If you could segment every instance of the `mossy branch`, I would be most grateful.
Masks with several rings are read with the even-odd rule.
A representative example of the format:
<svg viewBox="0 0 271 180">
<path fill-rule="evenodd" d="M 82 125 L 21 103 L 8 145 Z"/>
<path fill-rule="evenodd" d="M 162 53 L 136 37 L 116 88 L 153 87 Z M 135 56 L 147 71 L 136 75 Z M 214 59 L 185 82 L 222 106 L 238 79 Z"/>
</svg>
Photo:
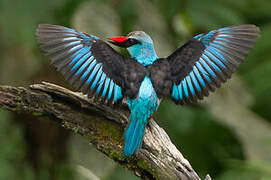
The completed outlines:
<svg viewBox="0 0 271 180">
<path fill-rule="evenodd" d="M 150 179 L 169 180 L 173 179 L 192 180 L 201 180 L 188 162 L 172 143 L 164 130 L 158 126 L 153 119 L 149 121 L 141 150 L 132 157 L 128 158 L 123 155 L 123 132 L 128 120 L 129 111 L 126 105 L 116 105 L 113 107 L 105 105 L 91 99 L 81 93 L 73 92 L 62 87 L 49 83 L 44 82 L 40 84 L 31 85 L 30 88 L 4 86 L 0 86 L 0 107 L 11 111 L 31 113 L 36 116 L 47 116 L 62 124 L 63 127 L 71 130 L 76 133 L 80 134 L 85 137 L 99 150 L 115 161 L 133 172 L 142 179 Z M 211 180 L 210 176 L 206 176 L 206 179 Z"/>
</svg>

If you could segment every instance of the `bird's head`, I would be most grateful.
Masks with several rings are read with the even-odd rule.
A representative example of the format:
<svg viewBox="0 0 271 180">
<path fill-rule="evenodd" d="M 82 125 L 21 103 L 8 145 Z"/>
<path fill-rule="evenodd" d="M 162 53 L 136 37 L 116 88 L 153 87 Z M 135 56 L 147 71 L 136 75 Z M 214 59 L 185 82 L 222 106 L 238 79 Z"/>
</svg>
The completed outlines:
<svg viewBox="0 0 271 180">
<path fill-rule="evenodd" d="M 128 48 L 127 49 L 132 58 L 134 58 L 140 63 L 144 65 L 149 65 L 151 64 L 158 58 L 155 52 L 153 42 L 150 36 L 144 32 L 142 31 L 134 31 L 125 36 L 113 37 L 109 38 L 109 42 L 120 47 Z"/>
</svg>

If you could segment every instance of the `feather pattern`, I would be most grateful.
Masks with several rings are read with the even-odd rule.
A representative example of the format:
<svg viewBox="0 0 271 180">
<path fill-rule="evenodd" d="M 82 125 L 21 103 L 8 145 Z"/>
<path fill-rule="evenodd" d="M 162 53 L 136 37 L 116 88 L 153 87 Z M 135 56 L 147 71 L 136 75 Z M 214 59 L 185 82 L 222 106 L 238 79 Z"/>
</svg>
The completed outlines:
<svg viewBox="0 0 271 180">
<path fill-rule="evenodd" d="M 215 88 L 220 87 L 221 83 L 224 82 L 231 77 L 232 73 L 235 72 L 239 65 L 243 62 L 249 51 L 253 46 L 256 40 L 259 36 L 259 29 L 253 25 L 242 25 L 238 26 L 226 27 L 203 34 L 200 34 L 194 37 L 186 46 L 193 46 L 190 44 L 195 44 L 194 51 L 195 51 L 187 55 L 188 50 L 184 51 L 178 50 L 172 55 L 167 58 L 172 65 L 175 60 L 182 64 L 184 60 L 178 59 L 179 55 L 186 53 L 186 58 L 190 59 L 193 64 L 188 67 L 186 73 L 180 72 L 183 75 L 176 78 L 173 74 L 172 78 L 174 82 L 172 87 L 171 96 L 177 103 L 184 104 L 191 103 L 203 98 L 203 96 L 208 96 L 209 92 L 215 90 Z"/>
<path fill-rule="evenodd" d="M 105 60 L 95 56 L 94 47 L 99 39 L 95 36 L 76 31 L 72 29 L 61 26 L 55 25 L 41 24 L 38 28 L 36 33 L 38 38 L 39 43 L 41 43 L 41 49 L 47 52 L 47 55 L 53 65 L 57 67 L 58 71 L 62 72 L 67 80 L 78 88 L 83 90 L 84 93 L 91 95 L 95 93 L 102 96 L 101 97 L 114 103 L 118 101 L 123 98 L 122 91 L 121 87 L 114 80 L 110 78 L 110 73 L 108 73 L 103 70 L 103 66 L 106 62 Z"/>
</svg>

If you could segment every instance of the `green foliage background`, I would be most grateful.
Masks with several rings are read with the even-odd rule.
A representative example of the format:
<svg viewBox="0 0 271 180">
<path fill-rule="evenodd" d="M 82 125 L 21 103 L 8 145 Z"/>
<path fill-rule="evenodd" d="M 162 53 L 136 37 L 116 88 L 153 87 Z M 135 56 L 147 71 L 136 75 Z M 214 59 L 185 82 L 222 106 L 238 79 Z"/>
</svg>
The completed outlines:
<svg viewBox="0 0 271 180">
<path fill-rule="evenodd" d="M 226 26 L 242 24 L 255 24 L 259 26 L 262 32 L 260 38 L 244 63 L 232 79 L 198 105 L 182 107 L 176 105 L 169 100 L 164 100 L 155 116 L 160 125 L 165 128 L 172 140 L 190 162 L 202 178 L 208 173 L 215 179 L 222 180 L 236 179 L 241 180 L 266 180 L 271 179 L 271 79 L 271 0 L 171 0 L 139 0 L 135 1 L 119 0 L 56 0 L 52 1 L 30 0 L 0 0 L 0 84 L 22 86 L 43 81 L 54 82 L 71 88 L 54 69 L 43 56 L 35 39 L 35 29 L 39 23 L 58 24 L 71 27 L 85 32 L 94 34 L 104 39 L 114 35 L 124 35 L 133 30 L 143 30 L 153 37 L 158 55 L 162 57 L 168 55 L 175 49 L 197 34 Z M 22 115 L 17 115 L 1 110 L 0 115 L 0 179 L 55 179 L 59 180 L 86 179 L 101 179 L 105 180 L 124 179 L 139 179 L 98 152 L 83 139 L 63 130 L 55 124 L 47 124 L 48 120 Z M 128 52 L 122 51 L 126 56 Z"/>
</svg>

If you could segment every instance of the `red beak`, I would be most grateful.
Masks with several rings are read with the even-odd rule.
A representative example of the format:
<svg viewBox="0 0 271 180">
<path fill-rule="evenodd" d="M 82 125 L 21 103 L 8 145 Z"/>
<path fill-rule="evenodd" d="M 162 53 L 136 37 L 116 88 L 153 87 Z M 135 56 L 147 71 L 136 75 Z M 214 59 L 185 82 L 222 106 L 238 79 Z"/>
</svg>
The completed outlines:
<svg viewBox="0 0 271 180">
<path fill-rule="evenodd" d="M 114 37 L 108 38 L 109 42 L 120 47 L 124 47 L 127 48 L 128 46 L 126 39 L 127 41 L 127 37 L 125 36 L 120 36 L 118 37 Z"/>
<path fill-rule="evenodd" d="M 125 36 L 117 36 L 119 37 L 114 37 L 108 38 L 109 40 L 117 43 L 122 43 L 126 41 L 127 37 Z"/>
</svg>

